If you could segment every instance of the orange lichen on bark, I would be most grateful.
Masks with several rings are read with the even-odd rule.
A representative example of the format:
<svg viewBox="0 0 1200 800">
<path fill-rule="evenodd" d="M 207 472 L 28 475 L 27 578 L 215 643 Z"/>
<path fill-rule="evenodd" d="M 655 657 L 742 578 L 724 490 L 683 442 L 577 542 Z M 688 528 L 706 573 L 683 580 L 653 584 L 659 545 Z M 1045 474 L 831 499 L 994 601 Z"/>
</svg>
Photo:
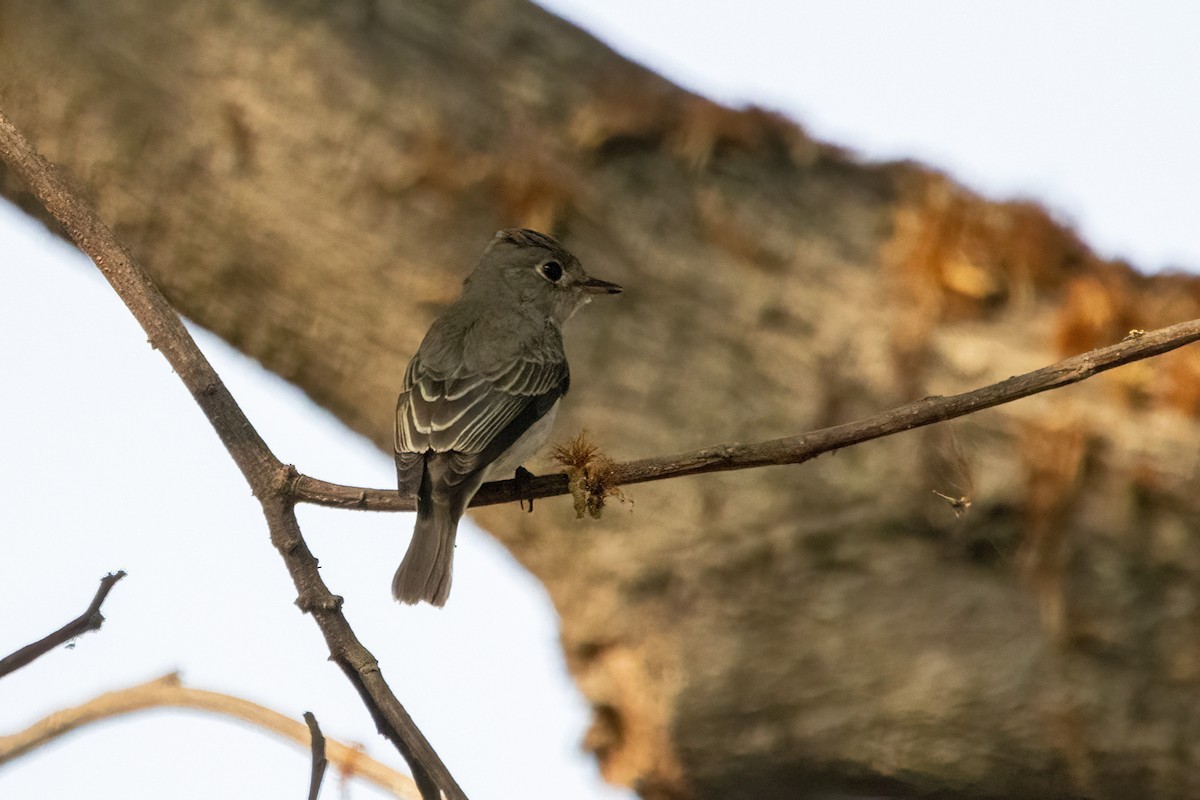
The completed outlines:
<svg viewBox="0 0 1200 800">
<path fill-rule="evenodd" d="M 1026 201 L 995 203 L 963 188 L 942 175 L 906 166 L 900 180 L 901 198 L 894 217 L 894 234 L 884 249 L 884 260 L 889 270 L 910 293 L 921 298 L 921 305 L 939 321 L 981 317 L 1015 300 L 1027 300 L 1039 292 L 1060 287 L 1067 278 L 1091 267 L 1097 260 L 1073 232 L 1056 221 L 1040 206 Z"/>
<path fill-rule="evenodd" d="M 894 214 L 894 231 L 881 256 L 901 299 L 896 305 L 894 347 L 897 373 L 918 384 L 931 335 L 942 323 L 987 317 L 1012 306 L 1044 301 L 1059 303 L 1051 345 L 1063 357 L 1117 342 L 1134 330 L 1156 328 L 1200 317 L 1200 277 L 1176 274 L 1145 276 L 1121 262 L 1105 261 L 1094 255 L 1075 233 L 1033 202 L 991 202 L 969 191 L 944 176 L 912 165 L 896 167 L 900 198 Z M 1200 416 L 1200 348 L 1184 348 L 1154 361 L 1118 370 L 1100 378 L 1132 408 L 1171 408 L 1194 417 Z"/>
<path fill-rule="evenodd" d="M 1133 331 L 1154 328 L 1200 317 L 1200 278 L 1177 274 L 1145 276 L 1122 264 L 1102 264 L 1092 273 L 1074 278 L 1065 287 L 1056 322 L 1055 345 L 1059 355 L 1068 356 L 1118 341 Z M 1194 418 L 1200 416 L 1200 350 L 1192 346 L 1165 354 L 1152 362 L 1140 362 L 1101 377 L 1129 407 L 1172 409 Z"/>
<path fill-rule="evenodd" d="M 1083 474 L 1092 436 L 1085 424 L 1080 420 L 1056 418 L 1043 423 L 1026 425 L 1020 434 L 1019 453 L 1026 476 L 1025 509 L 1026 522 L 1025 533 L 1018 555 L 1018 563 L 1037 596 L 1041 622 L 1044 629 L 1060 641 L 1067 639 L 1069 622 L 1063 585 L 1068 551 L 1065 533 L 1070 527 L 1066 520 L 1080 494 Z"/>
</svg>

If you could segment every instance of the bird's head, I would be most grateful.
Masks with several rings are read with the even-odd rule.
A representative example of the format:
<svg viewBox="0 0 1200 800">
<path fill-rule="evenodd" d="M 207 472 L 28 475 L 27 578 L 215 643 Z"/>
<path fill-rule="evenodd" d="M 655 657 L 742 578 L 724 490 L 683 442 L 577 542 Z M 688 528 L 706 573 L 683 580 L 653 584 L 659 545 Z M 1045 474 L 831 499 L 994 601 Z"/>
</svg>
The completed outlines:
<svg viewBox="0 0 1200 800">
<path fill-rule="evenodd" d="M 530 307 L 562 324 L 595 295 L 617 294 L 623 291 L 620 285 L 592 277 L 586 273 L 577 258 L 552 237 L 527 229 L 506 229 L 498 232 L 484 253 L 477 267 L 465 281 L 464 294 L 493 294 Z"/>
</svg>

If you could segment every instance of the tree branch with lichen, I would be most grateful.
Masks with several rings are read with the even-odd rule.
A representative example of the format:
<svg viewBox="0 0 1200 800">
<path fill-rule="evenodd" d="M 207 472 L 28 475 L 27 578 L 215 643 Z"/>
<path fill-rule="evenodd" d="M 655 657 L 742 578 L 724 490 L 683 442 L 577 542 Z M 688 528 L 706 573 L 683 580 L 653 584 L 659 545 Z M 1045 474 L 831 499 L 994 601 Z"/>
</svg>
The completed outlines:
<svg viewBox="0 0 1200 800">
<path fill-rule="evenodd" d="M 1104 371 L 1162 354 L 1200 340 L 1200 320 L 1194 320 L 1151 331 L 1133 331 L 1121 342 L 1077 355 L 1046 367 L 957 395 L 928 397 L 860 420 L 788 437 L 747 444 L 722 444 L 676 455 L 615 463 L 587 441 L 584 435 L 555 450 L 554 459 L 567 469 L 565 473 L 486 483 L 475 496 L 471 506 L 490 505 L 524 499 L 536 499 L 573 494 L 577 513 L 597 515 L 606 497 L 611 496 L 618 486 L 724 471 L 803 463 L 820 455 L 879 438 L 957 418 L 1082 381 Z M 394 491 L 342 486 L 301 475 L 296 479 L 296 500 L 319 505 L 379 511 L 414 511 L 413 502 Z"/>
</svg>

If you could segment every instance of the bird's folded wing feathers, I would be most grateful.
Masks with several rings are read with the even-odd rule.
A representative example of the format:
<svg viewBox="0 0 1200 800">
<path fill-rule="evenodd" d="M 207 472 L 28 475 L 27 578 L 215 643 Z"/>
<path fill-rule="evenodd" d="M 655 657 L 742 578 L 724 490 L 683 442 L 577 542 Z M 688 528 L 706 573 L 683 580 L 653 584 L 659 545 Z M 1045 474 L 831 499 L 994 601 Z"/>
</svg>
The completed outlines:
<svg viewBox="0 0 1200 800">
<path fill-rule="evenodd" d="M 456 454 L 453 472 L 465 477 L 482 469 L 516 440 L 565 393 L 569 384 L 569 371 L 565 361 L 518 360 L 487 375 L 467 374 L 461 369 L 450 375 L 440 375 L 421 364 L 419 353 L 406 370 L 404 390 L 398 399 L 395 444 L 398 471 L 401 486 L 415 492 L 420 479 L 420 463 L 427 451 Z"/>
</svg>

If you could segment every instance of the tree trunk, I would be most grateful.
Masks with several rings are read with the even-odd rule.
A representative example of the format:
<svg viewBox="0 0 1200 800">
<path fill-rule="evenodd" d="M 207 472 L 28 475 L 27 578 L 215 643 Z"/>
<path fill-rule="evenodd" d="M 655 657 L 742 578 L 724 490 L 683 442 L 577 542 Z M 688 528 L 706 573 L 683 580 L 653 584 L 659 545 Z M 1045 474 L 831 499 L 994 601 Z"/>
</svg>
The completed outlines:
<svg viewBox="0 0 1200 800">
<path fill-rule="evenodd" d="M 0 89 L 5 110 L 49 158 L 65 166 L 183 313 L 298 385 L 352 428 L 390 447 L 393 402 L 408 356 L 497 227 L 524 225 L 558 233 L 592 273 L 625 285 L 623 298 L 583 312 L 566 333 L 575 379 L 556 431 L 561 439 L 583 427 L 616 460 L 778 436 L 852 419 L 913 398 L 977 386 L 1145 328 L 1200 316 L 1200 286 L 1190 277 L 1145 278 L 1099 259 L 1034 205 L 987 203 L 919 165 L 864 165 L 768 112 L 730 110 L 682 91 L 523 0 L 308 2 L 0 1 Z M 868 444 L 810 463 L 635 486 L 597 522 L 575 522 L 569 502 L 543 501 L 532 516 L 494 507 L 476 515 L 547 587 L 560 614 L 568 664 L 596 712 L 589 740 L 607 778 L 653 798 L 787 798 L 856 790 L 928 796 L 1039 798 L 1200 796 L 1200 557 L 1194 534 L 1200 506 L 1200 354 L 1195 347 L 957 423 Z M 29 206 L 14 176 L 0 172 L 3 194 Z M 962 517 L 933 490 L 972 503 Z"/>
</svg>

